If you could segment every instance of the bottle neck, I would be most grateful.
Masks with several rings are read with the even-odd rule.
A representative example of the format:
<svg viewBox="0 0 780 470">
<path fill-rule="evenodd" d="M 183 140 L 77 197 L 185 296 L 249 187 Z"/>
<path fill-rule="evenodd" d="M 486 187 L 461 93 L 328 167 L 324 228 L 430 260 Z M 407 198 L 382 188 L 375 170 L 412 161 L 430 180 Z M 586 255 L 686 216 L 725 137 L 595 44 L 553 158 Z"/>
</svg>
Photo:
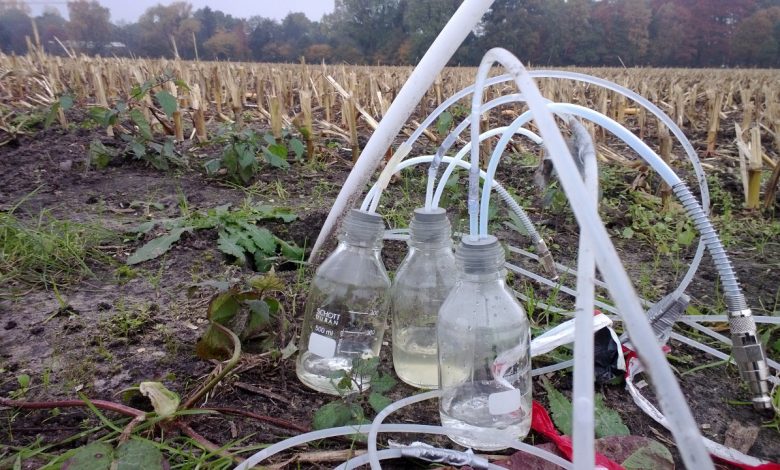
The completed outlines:
<svg viewBox="0 0 780 470">
<path fill-rule="evenodd" d="M 456 259 L 460 279 L 464 281 L 480 283 L 500 281 L 504 282 L 506 275 L 506 271 L 504 267 L 505 254 L 503 249 L 494 236 L 488 236 L 481 239 L 466 237 L 462 240 L 456 252 Z"/>
</svg>

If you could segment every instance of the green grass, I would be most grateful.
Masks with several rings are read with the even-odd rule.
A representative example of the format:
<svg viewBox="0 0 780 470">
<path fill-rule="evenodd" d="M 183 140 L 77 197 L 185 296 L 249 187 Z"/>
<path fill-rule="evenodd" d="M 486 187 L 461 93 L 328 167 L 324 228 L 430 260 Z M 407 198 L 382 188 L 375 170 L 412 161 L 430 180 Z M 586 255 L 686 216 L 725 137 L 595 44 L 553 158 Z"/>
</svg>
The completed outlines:
<svg viewBox="0 0 780 470">
<path fill-rule="evenodd" d="M 56 218 L 47 211 L 42 211 L 35 219 L 23 220 L 17 217 L 12 211 L 0 214 L 0 286 L 0 297 L 6 296 L 24 288 L 30 288 L 69 285 L 93 274 L 90 265 L 97 263 L 107 263 L 109 258 L 99 247 L 117 238 L 114 233 L 96 224 L 86 224 Z"/>
</svg>

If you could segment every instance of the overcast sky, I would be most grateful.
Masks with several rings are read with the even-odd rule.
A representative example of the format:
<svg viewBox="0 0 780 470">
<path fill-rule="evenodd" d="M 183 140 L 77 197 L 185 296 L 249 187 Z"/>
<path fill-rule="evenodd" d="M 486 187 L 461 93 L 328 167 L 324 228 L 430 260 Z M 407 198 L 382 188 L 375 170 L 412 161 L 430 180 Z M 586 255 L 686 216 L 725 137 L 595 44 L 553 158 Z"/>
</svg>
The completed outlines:
<svg viewBox="0 0 780 470">
<path fill-rule="evenodd" d="M 281 19 L 291 12 L 304 12 L 311 20 L 320 20 L 323 15 L 332 11 L 334 7 L 334 0 L 225 0 L 221 1 L 207 0 L 188 0 L 193 6 L 193 10 L 208 6 L 216 10 L 220 10 L 235 17 L 246 18 L 257 15 L 275 19 Z M 146 9 L 159 3 L 170 4 L 172 0 L 98 0 L 100 4 L 111 9 L 111 22 L 135 22 Z M 66 1 L 29 0 L 33 15 L 39 15 L 46 6 L 58 8 L 63 16 L 67 17 Z"/>
</svg>

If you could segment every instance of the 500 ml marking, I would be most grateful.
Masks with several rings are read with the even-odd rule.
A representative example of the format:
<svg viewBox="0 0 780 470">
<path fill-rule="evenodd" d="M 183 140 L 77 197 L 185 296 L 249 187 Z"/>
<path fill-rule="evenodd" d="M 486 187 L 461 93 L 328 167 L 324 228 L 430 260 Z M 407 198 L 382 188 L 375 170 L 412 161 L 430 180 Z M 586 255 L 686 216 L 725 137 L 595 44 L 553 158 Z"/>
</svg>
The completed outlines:
<svg viewBox="0 0 780 470">
<path fill-rule="evenodd" d="M 334 335 L 334 330 L 332 329 L 326 328 L 320 325 L 314 325 L 314 330 L 315 332 L 329 337 L 333 337 Z"/>
</svg>

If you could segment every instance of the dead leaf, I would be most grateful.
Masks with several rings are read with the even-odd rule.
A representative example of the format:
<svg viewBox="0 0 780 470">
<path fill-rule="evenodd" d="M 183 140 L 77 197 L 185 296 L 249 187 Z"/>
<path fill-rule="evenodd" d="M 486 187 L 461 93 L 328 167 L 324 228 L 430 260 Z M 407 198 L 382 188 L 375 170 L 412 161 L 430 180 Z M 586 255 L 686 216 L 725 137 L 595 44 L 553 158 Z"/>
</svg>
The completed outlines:
<svg viewBox="0 0 780 470">
<path fill-rule="evenodd" d="M 743 453 L 747 454 L 755 442 L 759 433 L 759 429 L 757 426 L 745 425 L 734 419 L 729 425 L 726 431 L 724 445 L 737 450 Z"/>
</svg>

